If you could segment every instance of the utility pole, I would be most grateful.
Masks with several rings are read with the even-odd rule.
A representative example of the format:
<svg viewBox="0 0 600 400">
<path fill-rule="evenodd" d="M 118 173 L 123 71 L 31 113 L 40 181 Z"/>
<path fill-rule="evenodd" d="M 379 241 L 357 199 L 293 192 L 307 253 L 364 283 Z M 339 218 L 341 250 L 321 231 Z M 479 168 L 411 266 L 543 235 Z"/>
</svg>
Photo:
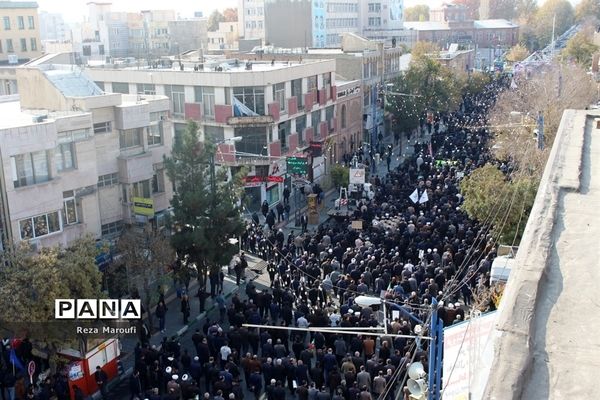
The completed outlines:
<svg viewBox="0 0 600 400">
<path fill-rule="evenodd" d="M 544 117 L 542 111 L 538 111 L 537 126 L 538 131 L 537 135 L 538 149 L 540 150 L 544 150 Z"/>
</svg>

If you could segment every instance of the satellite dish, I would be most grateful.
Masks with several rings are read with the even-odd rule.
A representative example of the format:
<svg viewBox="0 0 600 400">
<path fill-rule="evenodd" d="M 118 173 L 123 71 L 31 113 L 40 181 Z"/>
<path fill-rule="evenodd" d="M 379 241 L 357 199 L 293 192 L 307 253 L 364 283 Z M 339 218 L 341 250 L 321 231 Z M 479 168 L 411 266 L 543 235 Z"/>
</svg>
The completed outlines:
<svg viewBox="0 0 600 400">
<path fill-rule="evenodd" d="M 407 382 L 407 384 L 408 388 L 411 394 L 415 396 L 420 396 L 426 392 L 427 390 L 427 385 L 424 379 L 419 379 L 415 380 L 410 378 Z"/>
<path fill-rule="evenodd" d="M 413 380 L 417 380 L 425 376 L 426 374 L 423 364 L 420 362 L 415 362 L 410 365 L 410 366 L 408 370 L 408 374 L 411 379 Z"/>
</svg>

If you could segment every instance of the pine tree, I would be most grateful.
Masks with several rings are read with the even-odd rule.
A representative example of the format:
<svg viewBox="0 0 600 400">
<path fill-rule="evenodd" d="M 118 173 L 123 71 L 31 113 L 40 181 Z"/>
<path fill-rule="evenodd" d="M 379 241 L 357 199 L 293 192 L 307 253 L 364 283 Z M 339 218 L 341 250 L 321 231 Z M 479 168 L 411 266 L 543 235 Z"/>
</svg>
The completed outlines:
<svg viewBox="0 0 600 400">
<path fill-rule="evenodd" d="M 205 277 L 209 270 L 214 274 L 223 266 L 228 264 L 237 250 L 237 245 L 230 243 L 230 239 L 238 237 L 243 232 L 244 226 L 238 206 L 239 193 L 238 188 L 239 179 L 226 180 L 226 173 L 223 168 L 216 173 L 214 185 L 211 179 L 211 162 L 214 168 L 215 145 L 209 141 L 200 142 L 198 125 L 190 120 L 183 135 L 175 143 L 170 157 L 165 159 L 165 165 L 168 176 L 175 186 L 175 193 L 172 200 L 174 233 L 172 237 L 172 243 L 180 259 L 197 267 L 200 284 L 205 284 Z"/>
</svg>

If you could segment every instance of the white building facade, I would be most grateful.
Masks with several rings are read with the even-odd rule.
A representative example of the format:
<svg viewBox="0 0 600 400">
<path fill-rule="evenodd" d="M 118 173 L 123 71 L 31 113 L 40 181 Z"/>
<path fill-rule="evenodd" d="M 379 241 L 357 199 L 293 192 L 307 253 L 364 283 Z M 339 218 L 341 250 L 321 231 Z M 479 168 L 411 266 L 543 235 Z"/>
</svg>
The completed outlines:
<svg viewBox="0 0 600 400">
<path fill-rule="evenodd" d="M 79 71 L 48 66 L 38 68 L 22 68 L 17 72 L 21 101 L 0 103 L 3 115 L 7 115 L 0 126 L 1 188 L 2 203 L 1 208 L 2 244 L 27 240 L 35 247 L 66 245 L 85 234 L 107 239 L 115 238 L 126 224 L 149 221 L 160 224 L 170 204 L 172 189 L 163 167 L 163 156 L 169 154 L 172 146 L 172 126 L 169 120 L 169 100 L 163 96 L 129 96 L 118 94 L 105 94 Z"/>
</svg>

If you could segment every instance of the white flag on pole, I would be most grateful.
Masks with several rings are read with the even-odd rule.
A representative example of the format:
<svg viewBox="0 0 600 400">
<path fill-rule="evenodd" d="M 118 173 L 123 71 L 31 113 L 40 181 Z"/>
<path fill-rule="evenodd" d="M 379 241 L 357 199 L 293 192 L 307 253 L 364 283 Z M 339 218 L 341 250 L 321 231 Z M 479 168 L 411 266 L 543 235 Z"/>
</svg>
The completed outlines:
<svg viewBox="0 0 600 400">
<path fill-rule="evenodd" d="M 416 188 L 414 191 L 409 197 L 412 201 L 413 203 L 417 203 L 419 200 L 418 190 Z"/>
<path fill-rule="evenodd" d="M 427 190 L 424 190 L 422 194 L 419 199 L 419 203 L 423 204 L 429 200 L 428 197 Z"/>
</svg>

